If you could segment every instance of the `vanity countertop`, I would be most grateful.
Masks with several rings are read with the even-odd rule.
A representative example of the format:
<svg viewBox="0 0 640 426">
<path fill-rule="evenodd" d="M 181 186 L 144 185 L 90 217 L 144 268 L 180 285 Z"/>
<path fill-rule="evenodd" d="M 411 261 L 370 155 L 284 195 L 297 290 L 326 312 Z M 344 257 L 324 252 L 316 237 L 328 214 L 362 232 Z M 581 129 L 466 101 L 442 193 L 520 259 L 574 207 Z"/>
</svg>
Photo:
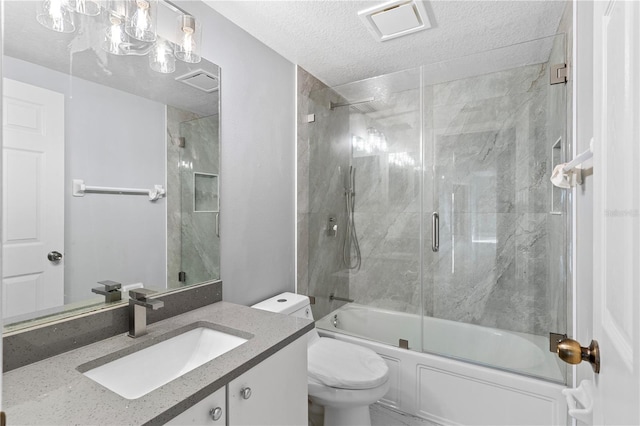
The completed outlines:
<svg viewBox="0 0 640 426">
<path fill-rule="evenodd" d="M 262 361 L 291 342 L 314 328 L 313 322 L 305 319 L 286 316 L 225 302 L 218 302 L 148 326 L 148 334 L 135 339 L 123 334 L 10 371 L 3 375 L 3 402 L 8 424 L 119 424 L 162 424 L 179 414 Z M 77 370 L 78 366 L 136 345 L 145 346 L 162 339 L 164 335 L 199 321 L 208 322 L 254 335 L 247 342 L 155 390 L 135 400 L 128 400 L 94 382 Z"/>
</svg>

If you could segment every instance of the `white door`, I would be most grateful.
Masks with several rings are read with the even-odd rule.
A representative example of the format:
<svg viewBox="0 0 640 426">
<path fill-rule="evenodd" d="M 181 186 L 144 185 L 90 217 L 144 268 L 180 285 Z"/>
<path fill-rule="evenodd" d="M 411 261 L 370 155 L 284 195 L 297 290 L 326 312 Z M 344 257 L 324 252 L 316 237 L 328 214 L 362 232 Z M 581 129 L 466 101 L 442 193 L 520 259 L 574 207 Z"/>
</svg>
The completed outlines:
<svg viewBox="0 0 640 426">
<path fill-rule="evenodd" d="M 594 375 L 595 393 L 593 423 L 597 425 L 640 424 L 640 130 L 640 1 L 601 1 L 593 3 L 594 107 L 594 244 L 593 337 L 600 343 L 601 357 L 600 375 Z"/>
<path fill-rule="evenodd" d="M 3 216 L 2 228 L 3 250 L 2 314 L 5 318 L 28 313 L 64 304 L 63 259 L 52 261 L 48 259 L 48 254 L 54 252 L 63 254 L 64 246 L 64 98 L 62 94 L 4 78 L 3 83 Z"/>
</svg>

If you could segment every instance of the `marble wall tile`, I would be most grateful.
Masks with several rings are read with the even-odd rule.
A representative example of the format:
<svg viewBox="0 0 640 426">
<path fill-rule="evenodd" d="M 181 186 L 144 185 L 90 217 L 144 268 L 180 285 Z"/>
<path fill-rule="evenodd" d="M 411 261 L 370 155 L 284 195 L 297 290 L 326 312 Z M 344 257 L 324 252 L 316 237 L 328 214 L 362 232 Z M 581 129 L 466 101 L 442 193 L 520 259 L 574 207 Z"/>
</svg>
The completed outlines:
<svg viewBox="0 0 640 426">
<path fill-rule="evenodd" d="M 298 231 L 297 236 L 297 262 L 298 266 L 297 273 L 297 292 L 300 294 L 309 294 L 308 271 L 309 247 L 308 231 L 309 227 L 309 213 L 297 213 L 297 227 Z"/>
<path fill-rule="evenodd" d="M 414 166 L 400 166 L 389 164 L 389 154 L 357 157 L 353 158 L 353 166 L 356 171 L 356 183 L 355 208 L 357 212 L 392 212 L 419 211 L 420 207 L 419 203 L 420 197 L 421 176 L 420 172 L 415 170 Z M 419 164 L 419 149 L 408 154 Z"/>
<path fill-rule="evenodd" d="M 550 114 L 548 100 L 550 90 L 547 63 L 451 83 L 433 89 L 434 98 L 427 108 L 432 108 L 435 146 L 434 162 L 435 176 L 434 182 L 435 208 L 440 212 L 440 250 L 433 261 L 424 260 L 425 276 L 432 275 L 432 293 L 425 293 L 425 305 L 433 304 L 433 316 L 515 331 L 544 335 L 558 325 L 562 311 L 557 300 L 558 288 L 563 289 L 565 284 L 550 280 L 550 269 L 561 270 L 564 257 L 553 249 L 563 247 L 564 227 L 550 219 L 550 148 L 557 138 L 549 138 Z M 497 81 L 502 81 L 503 87 L 497 88 Z M 425 225 L 430 219 L 425 215 Z"/>
<path fill-rule="evenodd" d="M 500 131 L 487 131 L 437 137 L 435 167 L 438 210 L 444 213 L 453 210 L 460 212 L 484 212 L 507 213 L 515 210 L 515 187 L 514 180 L 516 172 L 514 135 L 515 129 L 507 128 Z"/>
<path fill-rule="evenodd" d="M 344 107 L 331 109 L 331 102 L 339 102 L 343 99 L 333 90 L 299 67 L 298 72 L 298 199 L 297 203 L 298 219 L 297 237 L 298 241 L 297 268 L 298 292 L 316 297 L 316 304 L 311 307 L 315 318 L 320 318 L 330 312 L 332 308 L 329 298 L 331 293 L 344 297 L 349 297 L 348 274 L 344 269 L 342 257 L 342 245 L 346 228 L 346 212 L 344 191 L 345 181 L 350 159 L 349 110 Z M 337 235 L 333 238 L 326 233 L 329 217 L 335 217 L 338 228 Z M 308 122 L 308 114 L 313 114 L 316 119 L 312 122 Z"/>
<path fill-rule="evenodd" d="M 297 292 L 301 294 L 308 294 L 308 274 L 309 250 L 308 243 L 309 199 L 308 195 L 309 187 L 309 132 L 308 128 L 309 94 L 312 90 L 316 90 L 323 84 L 302 68 L 297 67 L 297 76 L 297 162 L 296 176 L 297 184 L 297 203 L 296 207 L 297 215 L 297 254 L 296 266 L 297 272 L 296 280 L 297 286 Z"/>
<path fill-rule="evenodd" d="M 420 303 L 420 268 L 419 259 L 415 254 L 412 258 L 402 259 L 388 257 L 374 258 L 363 258 L 363 265 L 359 271 L 350 273 L 349 280 L 349 286 L 351 297 L 355 299 L 357 303 L 401 312 L 406 312 L 419 314 L 421 310 Z"/>
<path fill-rule="evenodd" d="M 485 99 L 503 97 L 510 94 L 528 92 L 543 86 L 548 82 L 548 77 L 538 64 L 524 67 L 511 69 L 484 75 L 449 82 L 435 85 L 433 89 L 433 107 L 452 104 L 465 103 L 480 99 Z"/>
</svg>

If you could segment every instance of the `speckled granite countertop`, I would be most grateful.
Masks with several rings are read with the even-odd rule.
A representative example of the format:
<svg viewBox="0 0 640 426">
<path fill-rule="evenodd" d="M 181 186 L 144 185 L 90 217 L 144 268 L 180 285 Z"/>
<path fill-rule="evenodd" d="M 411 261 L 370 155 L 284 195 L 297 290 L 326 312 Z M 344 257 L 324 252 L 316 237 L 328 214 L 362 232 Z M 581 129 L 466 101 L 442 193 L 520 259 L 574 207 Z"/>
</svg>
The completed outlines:
<svg viewBox="0 0 640 426">
<path fill-rule="evenodd" d="M 225 302 L 218 302 L 148 326 L 148 334 L 137 339 L 127 338 L 126 333 L 7 372 L 3 377 L 3 387 L 4 407 L 9 425 L 26 424 L 83 424 L 108 424 L 112 425 L 139 424 L 162 424 L 190 407 L 313 328 L 313 321 L 258 310 Z M 102 362 L 118 358 L 124 353 L 148 346 L 176 333 L 176 330 L 200 321 L 210 323 L 254 335 L 247 342 L 138 399 L 128 400 L 94 382 L 76 369 L 83 364 L 103 358 Z"/>
</svg>

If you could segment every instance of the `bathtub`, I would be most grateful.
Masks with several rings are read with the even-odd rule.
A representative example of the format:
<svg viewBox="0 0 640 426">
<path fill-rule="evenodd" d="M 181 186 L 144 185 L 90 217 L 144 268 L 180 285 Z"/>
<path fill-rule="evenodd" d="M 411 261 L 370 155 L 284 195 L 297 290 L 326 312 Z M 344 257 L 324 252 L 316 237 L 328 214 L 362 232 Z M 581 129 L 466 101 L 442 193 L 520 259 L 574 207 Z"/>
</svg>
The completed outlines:
<svg viewBox="0 0 640 426">
<path fill-rule="evenodd" d="M 388 407 L 442 424 L 531 425 L 567 425 L 566 403 L 561 393 L 565 386 L 560 364 L 556 356 L 548 351 L 548 340 L 544 337 L 506 331 L 451 321 L 396 312 L 349 303 L 334 311 L 316 322 L 320 335 L 354 343 L 371 348 L 384 358 L 390 369 L 391 389 L 380 402 Z M 409 350 L 398 348 L 399 339 L 407 340 Z M 420 334 L 424 332 L 424 348 L 427 353 L 420 352 Z"/>
</svg>

